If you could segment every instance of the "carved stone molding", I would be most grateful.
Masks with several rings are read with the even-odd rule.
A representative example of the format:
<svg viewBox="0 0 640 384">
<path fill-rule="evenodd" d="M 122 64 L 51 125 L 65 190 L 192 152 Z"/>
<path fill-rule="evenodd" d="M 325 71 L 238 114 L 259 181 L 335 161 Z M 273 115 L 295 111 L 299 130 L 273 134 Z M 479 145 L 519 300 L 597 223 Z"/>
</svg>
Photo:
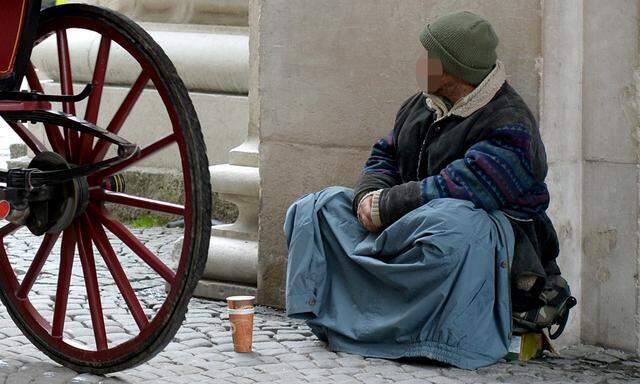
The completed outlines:
<svg viewBox="0 0 640 384">
<path fill-rule="evenodd" d="M 167 23 L 221 25 L 248 26 L 248 0 L 182 0 L 178 1 L 172 0 L 92 0 L 83 2 L 98 5 L 113 9 L 139 21 L 160 22 Z"/>
</svg>

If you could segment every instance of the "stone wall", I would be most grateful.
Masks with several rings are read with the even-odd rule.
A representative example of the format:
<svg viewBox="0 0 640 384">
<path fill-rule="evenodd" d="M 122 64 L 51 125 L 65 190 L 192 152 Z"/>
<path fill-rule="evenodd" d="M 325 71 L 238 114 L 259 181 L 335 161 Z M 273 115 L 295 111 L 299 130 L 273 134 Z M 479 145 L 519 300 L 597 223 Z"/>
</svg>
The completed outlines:
<svg viewBox="0 0 640 384">
<path fill-rule="evenodd" d="M 581 212 L 582 202 L 582 55 L 583 49 L 582 16 L 582 7 L 579 1 L 545 1 L 543 8 L 543 33 L 542 46 L 543 56 L 540 61 L 542 85 L 540 95 L 540 128 L 547 152 L 549 168 L 547 182 L 551 197 L 550 207 L 548 212 L 554 223 L 560 242 L 560 254 L 558 262 L 564 277 L 568 280 L 573 294 L 578 299 L 579 305 L 572 310 L 568 325 L 561 339 L 565 344 L 579 341 L 582 306 L 581 286 L 582 218 Z"/>
<path fill-rule="evenodd" d="M 638 352 L 640 333 L 638 227 L 638 110 L 639 62 L 638 40 L 639 6 L 637 0 L 613 1 L 604 8 L 599 0 L 584 1 L 583 122 L 583 208 L 582 212 L 584 257 L 582 266 L 583 296 L 582 337 L 587 342 L 608 345 Z"/>
<path fill-rule="evenodd" d="M 499 55 L 506 65 L 509 79 L 538 116 L 549 163 L 548 183 L 552 198 L 549 213 L 556 226 L 561 243 L 560 266 L 579 302 L 559 343 L 563 345 L 583 341 L 640 352 L 638 142 L 639 108 L 638 73 L 638 2 L 631 0 L 610 1 L 605 8 L 597 0 L 493 1 L 408 1 L 356 0 L 339 4 L 323 1 L 252 0 L 249 11 L 258 22 L 253 24 L 250 93 L 256 95 L 250 106 L 250 123 L 259 126 L 261 144 L 260 265 L 260 300 L 267 304 L 282 306 L 287 253 L 282 228 L 286 208 L 299 196 L 332 185 L 353 186 L 373 143 L 391 129 L 396 110 L 402 101 L 416 90 L 414 62 L 422 48 L 416 38 L 424 23 L 448 11 L 467 9 L 478 12 L 491 21 L 501 39 Z"/>
<path fill-rule="evenodd" d="M 450 11 L 466 9 L 480 13 L 491 21 L 501 39 L 498 56 L 505 62 L 510 81 L 521 94 L 534 112 L 538 112 L 540 83 L 537 65 L 541 51 L 541 9 L 539 0 L 487 1 L 355 0 L 337 3 L 329 0 L 291 2 L 287 0 L 255 1 L 250 2 L 250 13 L 256 13 L 257 24 L 252 24 L 252 39 L 256 39 L 251 65 L 257 67 L 258 74 L 250 80 L 250 93 L 259 93 L 259 102 L 250 104 L 250 119 L 259 123 L 261 168 L 260 243 L 260 273 L 259 280 L 260 302 L 272 305 L 282 305 L 286 262 L 286 247 L 282 227 L 287 207 L 301 195 L 333 185 L 353 186 L 374 142 L 392 128 L 396 111 L 404 100 L 418 90 L 415 78 L 415 62 L 422 49 L 418 36 L 426 22 Z"/>
</svg>

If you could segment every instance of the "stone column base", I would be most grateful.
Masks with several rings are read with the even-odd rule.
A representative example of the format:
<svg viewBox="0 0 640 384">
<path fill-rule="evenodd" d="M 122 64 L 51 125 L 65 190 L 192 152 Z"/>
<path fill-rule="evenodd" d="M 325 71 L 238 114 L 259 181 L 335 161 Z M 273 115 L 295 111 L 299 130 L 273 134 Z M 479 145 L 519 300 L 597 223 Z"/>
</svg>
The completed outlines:
<svg viewBox="0 0 640 384">
<path fill-rule="evenodd" d="M 248 286 L 232 283 L 211 280 L 202 279 L 199 282 L 192 296 L 209 299 L 218 299 L 223 300 L 230 296 L 242 295 L 257 296 L 257 288 L 254 286 Z"/>
</svg>

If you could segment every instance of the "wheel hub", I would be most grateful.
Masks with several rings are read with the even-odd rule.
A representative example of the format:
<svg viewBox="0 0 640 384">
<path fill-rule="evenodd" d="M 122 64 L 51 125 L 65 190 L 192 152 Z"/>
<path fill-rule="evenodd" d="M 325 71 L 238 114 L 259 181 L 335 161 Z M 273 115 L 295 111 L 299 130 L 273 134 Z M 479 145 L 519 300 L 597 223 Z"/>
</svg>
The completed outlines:
<svg viewBox="0 0 640 384">
<path fill-rule="evenodd" d="M 89 188 L 86 177 L 78 177 L 64 183 L 48 185 L 51 198 L 44 201 L 30 201 L 28 207 L 28 213 L 26 217 L 25 224 L 33 234 L 40 235 L 47 233 L 57 233 L 68 227 L 76 216 L 84 212 L 87 206 L 89 198 Z M 29 163 L 29 168 L 45 171 L 68 169 L 72 166 L 61 156 L 54 152 L 41 152 Z"/>
</svg>

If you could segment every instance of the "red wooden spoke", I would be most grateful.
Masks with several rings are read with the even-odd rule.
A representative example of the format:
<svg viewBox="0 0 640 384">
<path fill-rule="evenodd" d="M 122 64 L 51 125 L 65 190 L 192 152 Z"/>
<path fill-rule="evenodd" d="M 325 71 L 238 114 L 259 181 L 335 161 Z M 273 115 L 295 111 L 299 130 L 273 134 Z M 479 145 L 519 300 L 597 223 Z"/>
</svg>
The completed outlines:
<svg viewBox="0 0 640 384">
<path fill-rule="evenodd" d="M 26 299 L 41 270 L 49 256 L 53 247 L 55 244 L 60 234 L 46 234 L 27 272 L 24 277 L 20 286 L 16 294 L 19 299 Z"/>
<path fill-rule="evenodd" d="M 75 226 L 79 252 L 88 299 L 91 318 L 96 344 L 98 350 L 104 350 L 108 348 L 105 326 L 95 265 L 95 262 L 92 247 L 92 241 L 89 232 L 86 228 L 82 228 L 77 223 Z"/>
<path fill-rule="evenodd" d="M 134 235 L 122 224 L 105 213 L 103 209 L 96 209 L 94 205 L 90 204 L 88 208 L 90 214 L 94 217 L 98 217 L 104 226 L 124 243 L 148 265 L 170 284 L 173 284 L 175 277 L 175 273 L 167 266 L 154 254 Z"/>
<path fill-rule="evenodd" d="M 139 301 L 115 253 L 103 228 L 100 223 L 93 224 L 88 220 L 84 220 L 84 224 L 89 230 L 96 246 L 98 249 L 129 309 L 140 330 L 142 330 L 149 322 Z"/>
<path fill-rule="evenodd" d="M 155 211 L 184 216 L 184 206 L 176 204 L 135 196 L 123 193 L 119 193 L 101 189 L 91 190 L 91 199 L 94 200 L 103 201 L 140 208 Z"/>
<path fill-rule="evenodd" d="M 61 90 L 63 95 L 73 95 L 73 82 L 72 78 L 70 58 L 68 42 L 66 30 L 59 30 L 56 31 L 60 78 Z M 63 102 L 63 112 L 74 115 L 76 114 L 75 107 L 75 103 L 71 102 Z"/>
<path fill-rule="evenodd" d="M 30 88 L 33 91 L 44 93 L 44 91 L 42 85 L 39 80 L 37 73 L 33 64 L 33 63 L 30 62 L 28 66 L 27 71 L 26 77 Z"/>
<path fill-rule="evenodd" d="M 22 226 L 10 223 L 0 228 L 0 279 L 3 279 L 2 284 L 7 286 L 6 290 L 14 293 L 17 288 L 17 281 L 15 273 L 12 267 L 7 254 L 4 242 L 4 238 L 9 235 L 13 233 Z"/>
<path fill-rule="evenodd" d="M 13 223 L 9 223 L 0 229 L 0 240 L 9 235 L 13 233 L 21 227 L 21 225 L 18 225 Z"/>
<path fill-rule="evenodd" d="M 110 38 L 102 35 L 98 52 L 96 58 L 92 81 L 92 91 L 88 99 L 84 119 L 92 123 L 96 124 L 97 122 L 104 85 L 111 43 Z M 91 151 L 93 143 L 93 136 L 86 133 L 82 133 L 78 150 L 80 154 L 80 164 L 84 161 Z"/>
<path fill-rule="evenodd" d="M 54 151 L 60 154 L 64 154 L 65 148 L 64 140 L 57 126 L 49 124 L 44 124 L 46 134 L 49 141 Z M 33 91 L 44 93 L 43 88 L 39 80 L 33 64 L 29 63 L 26 77 L 30 88 Z"/>
<path fill-rule="evenodd" d="M 3 285 L 6 285 L 8 291 L 14 291 L 17 287 L 17 280 L 14 272 L 11 266 L 11 263 L 6 252 L 4 244 L 1 238 L 0 241 L 0 277 L 3 278 Z"/>
<path fill-rule="evenodd" d="M 143 71 L 138 77 L 134 83 L 109 124 L 107 130 L 115 134 L 119 132 L 130 113 L 136 103 L 149 80 L 149 75 Z M 104 140 L 99 140 L 96 145 L 91 155 L 90 161 L 94 162 L 102 160 L 106 154 L 110 143 Z"/>
<path fill-rule="evenodd" d="M 66 314 L 70 285 L 70 281 L 72 272 L 76 242 L 75 235 L 75 228 L 72 226 L 67 229 L 63 233 L 60 256 L 60 263 L 58 273 L 58 278 L 56 291 L 54 311 L 52 325 L 52 337 L 62 338 Z"/>
<path fill-rule="evenodd" d="M 56 33 L 59 67 L 61 90 L 62 95 L 73 95 L 73 83 L 71 69 L 70 58 L 67 35 L 66 30 L 57 30 Z M 67 129 L 65 132 L 65 138 L 67 150 L 69 155 L 68 160 L 75 161 L 73 151 L 76 147 L 78 138 L 75 131 Z M 71 102 L 63 102 L 62 104 L 64 112 L 72 115 L 76 115 L 75 103 Z"/>
<path fill-rule="evenodd" d="M 161 150 L 176 141 L 175 133 L 172 133 L 143 148 L 138 156 L 99 171 L 89 177 L 89 181 L 90 185 L 99 184 L 105 178 L 131 166 L 132 165 Z"/>
<path fill-rule="evenodd" d="M 36 154 L 38 154 L 47 150 L 46 146 L 28 129 L 24 125 L 20 123 L 14 122 L 8 122 L 9 125 L 28 147 Z"/>
</svg>

